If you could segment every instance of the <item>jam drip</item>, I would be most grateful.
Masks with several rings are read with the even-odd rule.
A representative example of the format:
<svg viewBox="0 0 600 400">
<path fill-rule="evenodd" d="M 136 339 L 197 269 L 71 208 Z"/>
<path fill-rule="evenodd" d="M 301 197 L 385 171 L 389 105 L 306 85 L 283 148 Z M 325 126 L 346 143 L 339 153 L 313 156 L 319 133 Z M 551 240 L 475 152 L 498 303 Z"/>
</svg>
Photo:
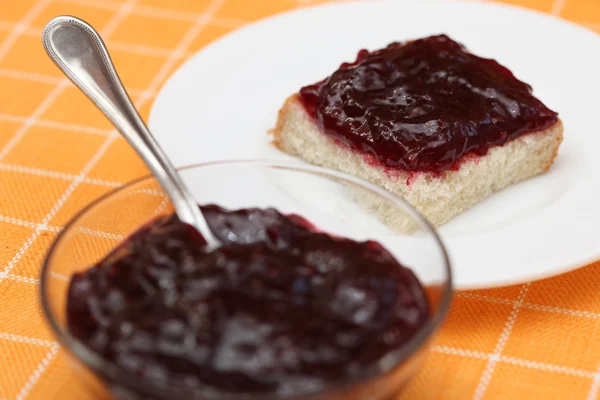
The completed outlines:
<svg viewBox="0 0 600 400">
<path fill-rule="evenodd" d="M 557 122 L 558 115 L 533 96 L 531 87 L 517 79 L 510 71 L 493 60 L 478 57 L 468 52 L 463 46 L 443 34 L 404 43 L 393 43 L 378 51 L 360 51 L 355 62 L 345 63 L 327 79 L 301 89 L 299 96 L 309 114 L 317 121 L 324 133 L 360 152 L 373 156 L 385 166 L 407 171 L 424 171 L 438 174 L 450 169 L 456 169 L 465 154 L 485 155 L 490 147 L 499 146 L 524 134 L 545 129 Z"/>
<path fill-rule="evenodd" d="M 224 245 L 209 253 L 201 236 L 174 216 L 161 217 L 134 234 L 97 265 L 74 275 L 68 290 L 67 317 L 70 332 L 93 350 L 133 375 L 173 388 L 208 390 L 227 392 L 296 394 L 323 388 L 330 382 L 359 375 L 385 355 L 399 348 L 424 325 L 430 313 L 424 290 L 412 272 L 402 266 L 376 242 L 357 242 L 317 232 L 301 217 L 283 215 L 273 209 L 228 211 L 215 206 L 204 206 L 203 211 L 211 228 Z"/>
</svg>

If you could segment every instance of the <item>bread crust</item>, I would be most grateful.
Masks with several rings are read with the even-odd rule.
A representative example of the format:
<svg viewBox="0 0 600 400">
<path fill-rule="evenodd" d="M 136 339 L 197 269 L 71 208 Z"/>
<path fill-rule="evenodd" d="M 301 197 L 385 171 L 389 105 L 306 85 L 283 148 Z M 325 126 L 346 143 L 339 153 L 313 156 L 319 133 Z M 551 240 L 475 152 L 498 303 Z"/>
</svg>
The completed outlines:
<svg viewBox="0 0 600 400">
<path fill-rule="evenodd" d="M 292 109 L 295 104 L 301 104 L 301 102 L 298 94 L 293 94 L 286 99 L 283 105 L 278 112 L 278 116 L 276 124 L 274 128 L 269 131 L 269 134 L 272 135 L 272 142 L 275 147 L 284 152 L 286 151 L 281 147 L 281 142 L 280 138 L 283 130 L 287 115 L 291 112 Z"/>
<path fill-rule="evenodd" d="M 558 121 L 552 126 L 540 132 L 547 132 L 553 129 L 557 129 L 558 133 L 555 138 L 555 144 L 552 146 L 554 150 L 552 156 L 548 160 L 544 167 L 544 171 L 542 172 L 547 172 L 550 168 L 554 162 L 558 155 L 559 147 L 563 140 L 564 136 L 564 126 L 562 120 L 558 119 Z"/>
</svg>

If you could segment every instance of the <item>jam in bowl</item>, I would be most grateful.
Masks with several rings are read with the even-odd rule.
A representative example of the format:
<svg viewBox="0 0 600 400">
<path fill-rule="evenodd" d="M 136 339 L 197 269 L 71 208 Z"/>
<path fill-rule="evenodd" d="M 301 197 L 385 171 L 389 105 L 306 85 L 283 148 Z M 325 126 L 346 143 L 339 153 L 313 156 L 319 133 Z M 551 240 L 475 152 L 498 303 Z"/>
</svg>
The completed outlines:
<svg viewBox="0 0 600 400">
<path fill-rule="evenodd" d="M 443 246 L 432 227 L 405 203 L 377 187 L 347 175 L 312 166 L 256 161 L 233 161 L 186 167 L 179 172 L 194 191 L 210 226 L 223 245 L 209 250 L 201 234 L 178 220 L 153 178 L 146 178 L 113 191 L 88 206 L 67 225 L 51 247 L 42 272 L 42 304 L 49 323 L 62 345 L 78 362 L 81 380 L 94 393 L 127 399 L 386 399 L 402 390 L 418 367 L 427 345 L 447 311 L 451 294 L 450 266 Z M 358 189 L 390 206 L 399 207 L 421 227 L 410 235 L 399 235 L 389 231 L 347 193 Z"/>
</svg>

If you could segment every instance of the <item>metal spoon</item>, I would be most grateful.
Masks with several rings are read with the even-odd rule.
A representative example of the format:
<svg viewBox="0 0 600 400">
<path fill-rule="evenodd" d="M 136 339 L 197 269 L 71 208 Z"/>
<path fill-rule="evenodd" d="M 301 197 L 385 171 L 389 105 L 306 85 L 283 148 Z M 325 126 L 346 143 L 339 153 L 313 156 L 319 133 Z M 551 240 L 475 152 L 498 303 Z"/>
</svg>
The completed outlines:
<svg viewBox="0 0 600 400">
<path fill-rule="evenodd" d="M 195 227 L 205 238 L 210 248 L 216 248 L 221 244 L 212 233 L 193 196 L 164 152 L 154 138 L 140 116 L 125 90 L 115 69 L 104 43 L 99 34 L 86 22 L 71 16 L 60 16 L 51 20 L 46 26 L 43 33 L 43 44 L 48 55 L 62 71 L 104 114 L 137 152 L 169 196 L 180 220 Z"/>
</svg>

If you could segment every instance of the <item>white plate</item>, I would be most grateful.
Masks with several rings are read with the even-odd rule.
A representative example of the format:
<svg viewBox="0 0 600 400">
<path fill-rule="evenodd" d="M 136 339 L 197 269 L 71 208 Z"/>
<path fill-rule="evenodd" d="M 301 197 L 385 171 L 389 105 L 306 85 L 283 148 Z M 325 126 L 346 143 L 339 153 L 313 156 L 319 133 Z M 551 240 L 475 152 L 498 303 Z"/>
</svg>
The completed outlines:
<svg viewBox="0 0 600 400">
<path fill-rule="evenodd" d="M 558 111 L 565 124 L 565 138 L 555 164 L 547 174 L 504 190 L 442 227 L 440 232 L 448 248 L 454 265 L 456 287 L 460 289 L 500 286 L 546 277 L 568 271 L 600 258 L 600 212 L 598 204 L 600 197 L 600 104 L 597 97 L 600 92 L 600 36 L 583 28 L 552 17 L 522 9 L 491 3 L 430 0 L 395 1 L 389 0 L 330 4 L 283 14 L 249 25 L 213 43 L 193 57 L 174 74 L 159 94 L 150 113 L 150 127 L 170 157 L 179 166 L 210 160 L 245 158 L 289 158 L 270 147 L 266 133 L 274 124 L 278 110 L 285 98 L 305 84 L 313 83 L 334 71 L 342 61 L 352 60 L 360 48 L 376 49 L 392 42 L 444 32 L 477 54 L 497 59 L 534 88 L 534 93 L 550 107 Z"/>
</svg>

